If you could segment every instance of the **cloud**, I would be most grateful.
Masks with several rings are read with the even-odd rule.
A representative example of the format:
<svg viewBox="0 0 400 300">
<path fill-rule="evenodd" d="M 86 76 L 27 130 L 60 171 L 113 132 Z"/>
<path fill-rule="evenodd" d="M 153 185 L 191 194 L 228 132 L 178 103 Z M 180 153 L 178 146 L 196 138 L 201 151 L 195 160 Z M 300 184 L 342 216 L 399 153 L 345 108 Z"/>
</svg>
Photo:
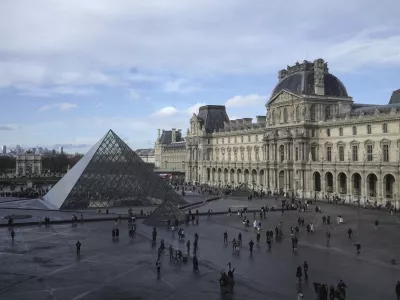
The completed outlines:
<svg viewBox="0 0 400 300">
<path fill-rule="evenodd" d="M 265 96 L 254 94 L 251 94 L 243 96 L 241 95 L 235 96 L 227 100 L 225 104 L 227 108 L 242 107 L 246 107 L 251 106 L 258 105 L 264 102 L 266 102 L 267 97 Z"/>
<path fill-rule="evenodd" d="M 193 105 L 188 108 L 187 111 L 189 115 L 190 116 L 191 116 L 195 113 L 196 114 L 198 114 L 199 110 L 200 107 L 203 106 L 208 105 L 205 103 L 197 103 Z"/>
<path fill-rule="evenodd" d="M 159 87 L 170 93 L 189 93 L 198 91 L 200 87 L 182 79 L 169 79 L 178 76 L 184 78 L 211 77 L 218 75 L 275 73 L 278 69 L 301 60 L 322 57 L 338 70 L 345 72 L 371 67 L 392 68 L 400 66 L 400 28 L 397 13 L 400 9 L 400 1 L 384 0 L 378 3 L 372 0 L 337 1 L 328 4 L 315 0 L 309 0 L 307 7 L 299 7 L 294 0 L 290 0 L 286 9 L 277 0 L 270 3 L 260 0 L 252 1 L 252 5 L 240 1 L 224 0 L 217 1 L 205 0 L 170 0 L 168 5 L 159 0 L 146 3 L 139 1 L 88 0 L 84 1 L 73 0 L 62 3 L 42 0 L 40 6 L 31 1 L 14 0 L 0 2 L 0 40 L 8 42 L 0 44 L 0 87 L 15 87 L 30 96 L 85 95 L 101 87 L 129 86 L 129 82 L 154 83 L 165 83 Z M 282 15 L 291 22 L 281 22 Z M 296 45 L 295 52 L 290 45 Z"/>
<path fill-rule="evenodd" d="M 66 111 L 77 108 L 77 105 L 72 103 L 70 103 L 64 102 L 66 103 L 61 103 L 45 105 L 39 108 L 38 111 L 41 112 L 49 110 L 57 109 L 62 111 Z"/>
<path fill-rule="evenodd" d="M 201 90 L 200 89 L 199 87 L 192 85 L 190 85 L 187 81 L 180 79 L 176 79 L 178 80 L 174 80 L 166 82 L 164 88 L 165 92 L 172 93 L 191 93 L 197 91 Z"/>
<path fill-rule="evenodd" d="M 150 116 L 154 118 L 161 117 L 170 117 L 175 115 L 179 113 L 180 112 L 177 108 L 172 106 L 168 106 L 168 107 L 161 108 L 161 109 L 155 112 Z"/>
<path fill-rule="evenodd" d="M 14 129 L 10 126 L 6 125 L 0 125 L 0 131 L 9 131 Z"/>
<path fill-rule="evenodd" d="M 137 91 L 134 89 L 128 89 L 128 98 L 133 100 L 136 101 L 140 99 L 141 97 L 141 96 L 138 91 Z"/>
</svg>

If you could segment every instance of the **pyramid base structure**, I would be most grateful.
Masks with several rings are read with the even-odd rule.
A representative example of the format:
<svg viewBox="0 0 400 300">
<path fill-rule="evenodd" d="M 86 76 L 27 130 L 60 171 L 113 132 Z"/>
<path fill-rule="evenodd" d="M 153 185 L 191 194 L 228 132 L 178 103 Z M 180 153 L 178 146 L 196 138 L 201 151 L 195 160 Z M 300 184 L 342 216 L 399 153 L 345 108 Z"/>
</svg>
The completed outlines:
<svg viewBox="0 0 400 300">
<path fill-rule="evenodd" d="M 234 188 L 232 192 L 231 191 L 231 196 L 238 197 L 242 197 L 246 196 L 246 197 L 253 193 L 252 189 L 249 188 L 247 184 L 242 184 L 235 188 Z"/>
<path fill-rule="evenodd" d="M 158 205 L 166 201 L 170 201 L 177 204 L 186 204 L 186 201 L 152 170 L 151 166 L 147 164 L 120 138 L 114 132 L 110 130 L 78 162 L 43 198 L 44 203 L 57 209 L 79 209 L 91 207 L 138 206 Z"/>
<path fill-rule="evenodd" d="M 172 225 L 177 219 L 179 224 L 183 224 L 186 219 L 186 214 L 180 210 L 176 204 L 171 201 L 166 201 L 158 207 L 153 213 L 144 220 L 144 224 L 150 226 L 165 226 L 167 221 L 170 220 Z"/>
</svg>

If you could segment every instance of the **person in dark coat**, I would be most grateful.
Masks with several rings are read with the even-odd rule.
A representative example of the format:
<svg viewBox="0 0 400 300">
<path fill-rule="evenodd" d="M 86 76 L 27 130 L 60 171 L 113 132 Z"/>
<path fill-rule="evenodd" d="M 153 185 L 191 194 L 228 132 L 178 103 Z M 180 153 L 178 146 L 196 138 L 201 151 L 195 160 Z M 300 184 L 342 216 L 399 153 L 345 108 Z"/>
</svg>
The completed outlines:
<svg viewBox="0 0 400 300">
<path fill-rule="evenodd" d="M 334 285 L 331 285 L 329 291 L 329 296 L 330 300 L 334 300 L 335 298 L 336 291 Z"/>
<path fill-rule="evenodd" d="M 400 281 L 398 281 L 396 285 L 395 292 L 396 292 L 397 300 L 400 300 Z"/>
<path fill-rule="evenodd" d="M 319 290 L 319 299 L 322 300 L 327 300 L 328 294 L 328 288 L 326 284 L 323 284 Z"/>
<path fill-rule="evenodd" d="M 303 267 L 305 278 L 306 279 L 308 279 L 308 264 L 305 260 L 303 266 Z"/>
<path fill-rule="evenodd" d="M 297 277 L 300 282 L 302 278 L 302 270 L 301 266 L 298 266 L 297 269 L 296 273 L 296 277 Z"/>
<path fill-rule="evenodd" d="M 80 251 L 81 245 L 80 241 L 78 240 L 76 244 L 77 255 L 80 255 Z"/>
</svg>

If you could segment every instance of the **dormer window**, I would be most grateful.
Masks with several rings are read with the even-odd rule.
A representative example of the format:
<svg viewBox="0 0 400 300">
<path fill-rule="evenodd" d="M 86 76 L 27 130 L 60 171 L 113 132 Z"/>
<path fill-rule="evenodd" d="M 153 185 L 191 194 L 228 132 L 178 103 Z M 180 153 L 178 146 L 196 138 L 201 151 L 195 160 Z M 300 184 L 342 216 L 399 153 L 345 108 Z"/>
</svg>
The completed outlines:
<svg viewBox="0 0 400 300">
<path fill-rule="evenodd" d="M 387 123 L 384 123 L 382 126 L 382 131 L 383 133 L 387 133 L 388 132 L 388 128 Z"/>
</svg>

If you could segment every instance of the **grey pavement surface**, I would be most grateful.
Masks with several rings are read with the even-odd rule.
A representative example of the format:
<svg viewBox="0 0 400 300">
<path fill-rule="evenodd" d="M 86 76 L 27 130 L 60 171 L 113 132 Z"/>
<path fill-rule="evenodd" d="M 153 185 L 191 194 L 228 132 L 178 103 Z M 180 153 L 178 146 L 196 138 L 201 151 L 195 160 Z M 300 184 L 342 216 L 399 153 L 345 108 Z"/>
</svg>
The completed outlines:
<svg viewBox="0 0 400 300">
<path fill-rule="evenodd" d="M 339 213 L 343 216 L 346 224 L 334 224 L 329 227 L 332 233 L 331 246 L 326 248 L 325 230 L 328 226 L 322 224 L 321 215 L 311 210 L 304 213 L 294 212 L 279 212 L 267 213 L 267 221 L 263 220 L 263 229 L 272 228 L 279 222 L 283 221 L 285 237 L 282 241 L 273 243 L 271 253 L 267 249 L 263 231 L 260 247 L 255 247 L 253 256 L 249 255 L 247 243 L 251 239 L 255 240 L 254 229 L 245 230 L 238 215 L 202 217 L 198 224 L 185 226 L 185 235 L 193 241 L 195 231 L 199 234 L 199 250 L 200 274 L 193 274 L 191 262 L 186 265 L 170 263 L 167 255 L 162 258 L 161 279 L 156 279 L 156 248 L 152 248 L 150 241 L 151 228 L 138 223 L 138 235 L 132 241 L 128 237 L 126 221 L 119 225 L 121 235 L 118 242 L 112 241 L 110 232 L 115 222 L 82 223 L 74 227 L 70 224 L 41 227 L 36 226 L 16 228 L 16 239 L 12 242 L 7 228 L 0 228 L 0 299 L 54 299 L 58 300 L 75 299 L 93 300 L 98 299 L 220 299 L 219 284 L 219 273 L 231 261 L 236 269 L 235 295 L 230 299 L 296 299 L 296 292 L 299 286 L 295 277 L 296 267 L 307 260 L 309 265 L 309 279 L 301 284 L 306 299 L 315 299 L 312 283 L 314 281 L 335 285 L 342 278 L 348 286 L 348 299 L 374 300 L 379 299 L 395 299 L 394 288 L 396 281 L 400 279 L 400 267 L 389 263 L 394 258 L 400 262 L 399 217 L 379 212 L 362 210 L 359 217 L 356 209 L 326 205 L 322 208 L 333 218 Z M 314 221 L 316 232 L 311 236 L 301 227 L 299 241 L 299 251 L 292 253 L 289 233 L 289 225 L 295 225 L 299 215 L 307 222 Z M 231 244 L 223 244 L 223 231 L 228 230 L 229 241 L 241 230 L 244 242 L 239 255 L 231 253 Z M 158 228 L 158 238 L 186 252 L 185 242 L 179 242 L 172 232 L 164 228 Z M 82 244 L 81 255 L 77 258 L 74 245 L 78 239 Z M 354 243 L 362 243 L 361 255 L 356 255 Z M 346 233 L 350 226 L 354 231 L 354 239 L 350 241 Z M 375 219 L 381 220 L 377 230 L 373 223 Z M 254 214 L 248 214 L 251 220 Z"/>
<path fill-rule="evenodd" d="M 8 220 L 3 218 L 12 214 L 17 215 L 22 214 L 32 216 L 29 218 L 15 220 L 19 223 L 30 222 L 39 222 L 39 218 L 49 217 L 53 220 L 59 221 L 62 220 L 71 220 L 73 214 L 78 215 L 79 219 L 81 213 L 85 219 L 87 219 L 111 216 L 113 214 L 120 215 L 127 215 L 128 211 L 128 207 L 113 207 L 109 208 L 109 215 L 105 215 L 105 209 L 102 209 L 101 214 L 97 213 L 98 208 L 92 208 L 69 211 L 57 211 L 47 210 L 47 207 L 38 199 L 26 199 L 20 200 L 17 198 L 0 198 L 3 201 L 0 201 L 0 224 L 6 224 Z M 202 195 L 187 193 L 189 194 L 183 198 L 189 203 L 193 203 L 201 201 L 208 198 Z M 149 213 L 154 210 L 157 206 L 148 207 L 150 206 L 132 206 L 133 211 L 139 216 L 141 209 L 145 213 Z"/>
</svg>

